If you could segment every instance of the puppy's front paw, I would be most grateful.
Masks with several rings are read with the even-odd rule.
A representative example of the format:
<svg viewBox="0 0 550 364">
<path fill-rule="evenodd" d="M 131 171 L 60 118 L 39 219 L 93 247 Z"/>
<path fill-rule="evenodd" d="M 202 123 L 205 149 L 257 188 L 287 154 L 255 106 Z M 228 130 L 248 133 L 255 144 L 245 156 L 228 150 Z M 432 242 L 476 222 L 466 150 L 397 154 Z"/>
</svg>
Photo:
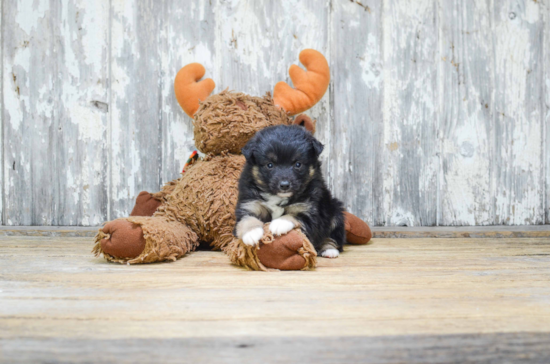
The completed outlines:
<svg viewBox="0 0 550 364">
<path fill-rule="evenodd" d="M 262 237 L 264 232 L 263 228 L 259 227 L 258 227 L 251 230 L 244 234 L 242 240 L 246 245 L 253 246 L 257 245 Z"/>
<path fill-rule="evenodd" d="M 339 256 L 339 252 L 338 250 L 333 248 L 329 248 L 321 252 L 321 256 L 327 258 L 336 258 Z"/>
<path fill-rule="evenodd" d="M 282 235 L 287 233 L 293 229 L 295 225 L 294 224 L 294 223 L 288 220 L 279 218 L 280 219 L 276 219 L 271 222 L 269 228 L 271 232 L 275 235 Z"/>
</svg>

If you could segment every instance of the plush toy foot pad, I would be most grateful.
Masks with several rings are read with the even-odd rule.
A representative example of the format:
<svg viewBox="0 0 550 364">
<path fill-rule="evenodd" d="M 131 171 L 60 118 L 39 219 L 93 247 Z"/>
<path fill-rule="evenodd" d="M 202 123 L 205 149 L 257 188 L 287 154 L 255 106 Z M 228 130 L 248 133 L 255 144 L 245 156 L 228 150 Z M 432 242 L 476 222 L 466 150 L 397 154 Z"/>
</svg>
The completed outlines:
<svg viewBox="0 0 550 364">
<path fill-rule="evenodd" d="M 134 258 L 140 255 L 144 250 L 146 242 L 143 236 L 143 231 L 140 226 L 126 220 L 118 219 L 107 223 L 101 230 L 106 236 L 101 241 L 101 248 L 103 252 L 118 258 Z"/>
<path fill-rule="evenodd" d="M 368 224 L 363 221 L 356 216 L 348 212 L 344 212 L 345 216 L 345 221 L 346 239 L 348 243 L 353 244 L 357 244 L 359 245 L 368 243 L 372 237 L 372 233 Z"/>
<path fill-rule="evenodd" d="M 302 270 L 306 265 L 306 260 L 299 252 L 302 247 L 303 249 L 303 238 L 295 231 L 290 231 L 290 232 L 277 238 L 270 244 L 261 244 L 260 249 L 256 252 L 260 261 L 265 267 L 270 268 L 284 270 Z"/>
</svg>

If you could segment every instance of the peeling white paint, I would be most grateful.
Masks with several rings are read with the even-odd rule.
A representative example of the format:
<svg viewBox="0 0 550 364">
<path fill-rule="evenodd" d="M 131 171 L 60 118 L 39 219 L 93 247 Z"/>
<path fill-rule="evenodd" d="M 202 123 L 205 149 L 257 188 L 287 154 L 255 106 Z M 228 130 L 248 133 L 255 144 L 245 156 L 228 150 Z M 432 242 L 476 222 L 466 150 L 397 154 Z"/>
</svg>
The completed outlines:
<svg viewBox="0 0 550 364">
<path fill-rule="evenodd" d="M 16 13 L 15 23 L 28 35 L 37 27 L 36 20 L 45 17 L 46 13 L 49 8 L 48 1 L 44 0 L 20 0 L 18 4 L 18 11 Z"/>
<path fill-rule="evenodd" d="M 360 64 L 363 69 L 362 76 L 363 82 L 370 88 L 379 89 L 383 76 L 383 72 L 378 65 L 380 58 L 379 46 L 378 41 L 374 35 L 375 34 L 368 34 L 367 39 L 368 39 L 365 50 L 363 54 L 360 58 Z M 350 92 L 354 92 L 351 89 Z"/>
<path fill-rule="evenodd" d="M 539 1 L 527 0 L 529 1 L 525 1 L 525 15 L 524 19 L 528 22 L 532 24 L 534 24 L 541 20 L 539 12 L 540 7 L 545 7 L 549 5 Z"/>
<path fill-rule="evenodd" d="M 516 5 L 511 9 L 505 6 L 500 7 L 499 20 L 495 27 L 495 71 L 499 76 L 495 81 L 495 105 L 497 109 L 496 125 L 501 134 L 497 137 L 495 154 L 504 162 L 495 166 L 494 192 L 495 196 L 495 218 L 497 224 L 511 224 L 544 223 L 544 210 L 541 195 L 542 187 L 539 182 L 543 180 L 540 164 L 543 159 L 541 145 L 542 145 L 541 124 L 542 112 L 539 100 L 542 95 L 538 82 L 540 78 L 538 52 L 542 28 L 535 23 L 539 20 L 539 5 L 529 0 L 525 5 L 525 10 Z M 516 14 L 514 19 L 510 19 L 510 12 Z"/>
<path fill-rule="evenodd" d="M 439 101 L 441 112 L 441 148 L 442 168 L 440 172 L 440 202 L 439 223 L 443 225 L 486 225 L 492 223 L 494 214 L 493 201 L 491 195 L 491 169 L 493 165 L 491 156 L 492 138 L 490 125 L 492 118 L 489 114 L 489 109 L 494 107 L 490 93 L 492 80 L 490 71 L 493 67 L 493 52 L 486 34 L 491 34 L 490 10 L 486 3 L 474 2 L 463 8 L 455 6 L 452 0 L 443 5 L 459 9 L 452 14 L 440 10 L 440 23 L 444 24 L 438 61 L 441 70 L 439 87 L 441 91 Z"/>
<path fill-rule="evenodd" d="M 80 140 L 92 140 L 99 141 L 103 139 L 106 131 L 104 124 L 103 115 L 101 112 L 94 110 L 89 106 L 74 105 L 70 110 L 70 118 L 72 122 L 78 125 L 79 137 Z"/>
</svg>

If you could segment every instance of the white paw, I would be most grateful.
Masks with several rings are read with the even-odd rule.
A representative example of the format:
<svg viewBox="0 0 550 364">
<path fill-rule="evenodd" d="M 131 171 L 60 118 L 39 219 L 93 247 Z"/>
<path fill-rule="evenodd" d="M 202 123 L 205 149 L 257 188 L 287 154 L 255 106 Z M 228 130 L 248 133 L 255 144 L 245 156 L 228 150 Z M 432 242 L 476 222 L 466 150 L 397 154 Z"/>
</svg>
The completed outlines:
<svg viewBox="0 0 550 364">
<path fill-rule="evenodd" d="M 264 231 L 262 227 L 257 227 L 244 234 L 243 238 L 242 239 L 245 244 L 250 246 L 254 246 L 258 244 L 263 235 Z"/>
<path fill-rule="evenodd" d="M 294 227 L 294 223 L 288 220 L 278 218 L 280 219 L 276 219 L 271 222 L 269 228 L 271 232 L 275 235 L 282 235 L 287 233 L 293 229 Z"/>
<path fill-rule="evenodd" d="M 321 256 L 327 258 L 336 258 L 339 256 L 339 252 L 338 250 L 333 248 L 328 248 L 330 249 L 327 249 L 322 252 L 321 251 Z"/>
</svg>

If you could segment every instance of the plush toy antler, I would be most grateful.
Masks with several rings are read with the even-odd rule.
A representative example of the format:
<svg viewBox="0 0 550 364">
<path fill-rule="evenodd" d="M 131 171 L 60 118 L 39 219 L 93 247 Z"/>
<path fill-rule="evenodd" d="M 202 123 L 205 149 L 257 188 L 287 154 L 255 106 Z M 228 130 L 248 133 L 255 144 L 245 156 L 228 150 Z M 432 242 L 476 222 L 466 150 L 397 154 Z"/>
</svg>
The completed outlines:
<svg viewBox="0 0 550 364">
<path fill-rule="evenodd" d="M 177 74 L 174 83 L 175 94 L 178 101 L 183 110 L 192 118 L 199 107 L 199 101 L 205 100 L 215 88 L 215 84 L 213 80 L 209 78 L 198 82 L 205 74 L 205 69 L 200 63 L 191 63 L 182 68 Z"/>
<path fill-rule="evenodd" d="M 328 64 L 324 56 L 316 50 L 310 49 L 306 49 L 301 52 L 299 56 L 300 61 L 305 67 L 307 71 L 302 70 L 298 65 L 292 65 L 289 70 L 289 74 L 295 88 L 290 87 L 286 82 L 278 82 L 274 88 L 274 101 L 277 106 L 281 107 L 292 116 L 310 108 L 320 100 L 326 91 L 328 87 L 330 79 L 330 72 Z"/>
</svg>

